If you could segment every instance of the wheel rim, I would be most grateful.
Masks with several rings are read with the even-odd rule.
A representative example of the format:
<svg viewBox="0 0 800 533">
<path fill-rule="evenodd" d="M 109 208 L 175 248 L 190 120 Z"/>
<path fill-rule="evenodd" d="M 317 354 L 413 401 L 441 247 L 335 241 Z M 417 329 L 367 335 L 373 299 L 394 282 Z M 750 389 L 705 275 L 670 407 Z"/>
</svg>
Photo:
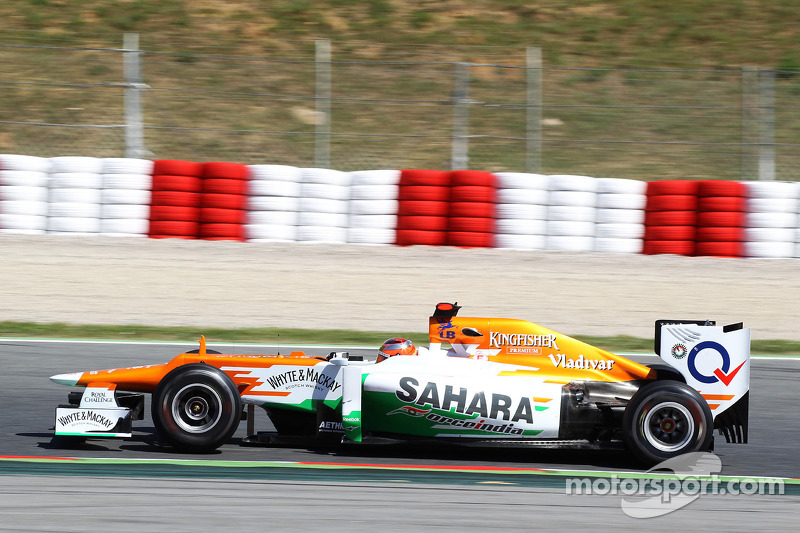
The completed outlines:
<svg viewBox="0 0 800 533">
<path fill-rule="evenodd" d="M 644 435 L 648 442 L 655 448 L 663 452 L 674 452 L 683 449 L 691 440 L 695 432 L 695 421 L 687 407 L 675 402 L 664 402 L 656 405 L 646 414 L 643 425 Z"/>
<path fill-rule="evenodd" d="M 221 409 L 222 401 L 218 393 L 208 385 L 200 384 L 193 384 L 182 388 L 174 397 L 171 406 L 173 418 L 179 427 L 183 430 L 190 433 L 202 433 L 215 426 L 221 417 Z"/>
</svg>

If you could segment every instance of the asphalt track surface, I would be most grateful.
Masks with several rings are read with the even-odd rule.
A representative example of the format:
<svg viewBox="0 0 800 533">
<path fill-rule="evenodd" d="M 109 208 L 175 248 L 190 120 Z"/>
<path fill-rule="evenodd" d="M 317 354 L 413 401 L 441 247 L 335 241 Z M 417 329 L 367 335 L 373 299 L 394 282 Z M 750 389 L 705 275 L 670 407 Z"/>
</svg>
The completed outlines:
<svg viewBox="0 0 800 533">
<path fill-rule="evenodd" d="M 396 531 L 421 528 L 472 531 L 500 528 L 510 531 L 550 530 L 563 527 L 621 531 L 695 529 L 701 524 L 711 531 L 750 531 L 754 529 L 794 529 L 800 505 L 798 485 L 788 483 L 784 495 L 703 495 L 686 507 L 665 516 L 644 520 L 628 517 L 620 510 L 621 495 L 565 495 L 565 477 L 623 477 L 642 470 L 622 452 L 559 450 L 457 449 L 426 446 L 351 447 L 335 450 L 320 450 L 301 446 L 239 447 L 245 428 L 244 422 L 231 442 L 212 454 L 193 455 L 177 454 L 159 442 L 147 412 L 130 440 L 91 440 L 72 446 L 52 440 L 53 408 L 64 401 L 69 389 L 49 382 L 50 374 L 163 362 L 193 346 L 158 343 L 150 344 L 67 343 L 0 340 L 0 389 L 4 406 L 0 412 L 0 456 L 19 458 L 77 458 L 81 461 L 0 460 L 0 531 L 153 531 L 240 530 L 307 531 L 316 528 L 337 531 Z M 722 459 L 724 476 L 800 478 L 796 449 L 800 431 L 797 403 L 800 359 L 754 359 L 752 364 L 750 443 L 744 446 L 717 442 L 715 453 Z M 213 347 L 221 351 L 236 353 L 270 353 L 269 347 Z M 270 430 L 266 417 L 260 412 L 255 429 Z M 330 350 L 316 347 L 306 352 L 321 355 Z M 532 469 L 543 469 L 547 475 L 539 475 Z"/>
</svg>

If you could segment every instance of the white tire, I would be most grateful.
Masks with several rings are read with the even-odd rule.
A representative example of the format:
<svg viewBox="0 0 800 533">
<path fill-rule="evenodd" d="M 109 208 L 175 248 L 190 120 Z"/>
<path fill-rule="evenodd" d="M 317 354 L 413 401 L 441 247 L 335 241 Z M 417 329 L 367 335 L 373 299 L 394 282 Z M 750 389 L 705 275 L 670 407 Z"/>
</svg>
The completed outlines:
<svg viewBox="0 0 800 533">
<path fill-rule="evenodd" d="M 122 174 L 145 175 L 151 175 L 154 167 L 154 162 L 146 159 L 128 158 L 103 158 L 101 174 Z"/>
<path fill-rule="evenodd" d="M 365 215 L 396 215 L 398 210 L 399 200 L 353 200 L 349 202 L 350 214 Z"/>
<path fill-rule="evenodd" d="M 322 213 L 348 213 L 349 209 L 348 201 L 344 200 L 340 200 L 323 198 L 304 197 L 299 199 L 297 211 L 302 212 L 306 211 Z"/>
<path fill-rule="evenodd" d="M 77 188 L 102 189 L 102 177 L 100 174 L 86 173 L 58 173 L 52 174 L 49 184 L 51 188 Z"/>
<path fill-rule="evenodd" d="M 547 223 L 543 220 L 509 219 L 499 219 L 495 221 L 495 232 L 499 234 L 532 235 L 544 235 L 547 231 Z"/>
<path fill-rule="evenodd" d="M 0 169 L 11 171 L 30 171 L 40 173 L 49 173 L 51 164 L 48 158 L 25 155 L 9 154 L 0 154 Z"/>
<path fill-rule="evenodd" d="M 57 233 L 63 232 L 72 233 L 95 234 L 99 232 L 100 226 L 100 219 L 87 217 L 62 217 L 58 216 L 54 217 L 50 216 L 47 221 L 47 228 L 48 232 Z"/>
<path fill-rule="evenodd" d="M 396 240 L 396 233 L 394 229 L 384 228 L 374 228 L 352 227 L 347 229 L 347 242 L 355 244 L 367 244 L 386 245 L 393 244 Z"/>
<path fill-rule="evenodd" d="M 764 198 L 762 199 L 773 198 L 777 199 L 784 198 L 798 198 L 800 195 L 800 184 L 796 182 L 768 181 L 755 181 L 753 182 L 744 182 L 747 188 L 747 196 L 750 198 Z"/>
<path fill-rule="evenodd" d="M 110 204 L 149 205 L 151 201 L 151 194 L 150 190 L 131 189 L 103 189 L 101 192 L 101 203 L 106 204 Z"/>
<path fill-rule="evenodd" d="M 95 218 L 100 219 L 101 209 L 100 204 L 96 203 L 62 202 L 54 202 L 49 204 L 48 217 L 65 217 L 85 219 Z"/>
<path fill-rule="evenodd" d="M 341 213 L 329 213 L 307 212 L 302 211 L 298 213 L 297 226 L 340 227 L 348 227 L 348 215 Z"/>
<path fill-rule="evenodd" d="M 632 254 L 638 254 L 643 252 L 643 241 L 640 239 L 618 238 L 603 238 L 597 237 L 594 242 L 596 252 L 602 252 L 625 253 Z"/>
<path fill-rule="evenodd" d="M 645 210 L 621 209 L 607 209 L 603 208 L 596 211 L 596 222 L 599 224 L 643 224 L 645 219 Z"/>
<path fill-rule="evenodd" d="M 63 156 L 50 158 L 51 167 L 49 172 L 54 173 L 80 173 L 101 174 L 103 170 L 103 163 L 102 159 L 93 157 L 75 156 Z"/>
<path fill-rule="evenodd" d="M 496 202 L 499 204 L 522 204 L 547 205 L 549 196 L 548 190 L 540 189 L 504 188 L 503 188 L 496 190 Z"/>
<path fill-rule="evenodd" d="M 350 185 L 350 174 L 346 172 L 331 169 L 317 168 L 302 168 L 302 182 L 307 183 L 327 184 L 332 185 L 345 186 L 345 187 Z"/>
<path fill-rule="evenodd" d="M 744 256 L 754 258 L 789 258 L 794 257 L 797 245 L 793 242 L 743 242 L 744 252 Z"/>
<path fill-rule="evenodd" d="M 594 192 L 554 190 L 549 192 L 547 204 L 552 205 L 583 207 L 596 207 L 597 196 Z"/>
<path fill-rule="evenodd" d="M 111 189 L 129 189 L 150 190 L 152 185 L 152 176 L 145 174 L 101 174 L 102 188 Z"/>
<path fill-rule="evenodd" d="M 292 197 L 300 197 L 300 182 L 269 180 L 253 180 L 249 182 L 249 194 L 252 196 L 269 196 Z"/>
<path fill-rule="evenodd" d="M 549 236 L 583 236 L 590 237 L 594 235 L 595 229 L 595 224 L 591 222 L 559 221 L 547 221 L 546 230 L 546 234 Z"/>
<path fill-rule="evenodd" d="M 279 226 L 293 226 L 297 224 L 298 217 L 298 213 L 294 211 L 278 211 L 263 210 L 259 211 L 248 211 L 247 218 L 248 224 L 256 225 Z"/>
<path fill-rule="evenodd" d="M 398 198 L 398 186 L 394 185 L 354 185 L 350 187 L 350 199 L 355 200 L 394 200 Z"/>
<path fill-rule="evenodd" d="M 573 175 L 550 175 L 548 181 L 548 189 L 551 191 L 563 191 L 586 192 L 597 193 L 598 186 L 598 182 L 597 178 L 587 176 Z"/>
<path fill-rule="evenodd" d="M 102 231 L 97 235 L 101 237 L 116 238 L 147 238 L 148 236 L 147 232 L 143 233 L 132 233 L 110 232 L 104 232 Z"/>
<path fill-rule="evenodd" d="M 640 224 L 596 224 L 595 229 L 595 236 L 599 239 L 603 238 L 612 239 L 642 239 L 644 235 L 644 225 Z"/>
<path fill-rule="evenodd" d="M 552 205 L 547 207 L 547 220 L 558 221 L 593 222 L 596 220 L 596 209 L 593 207 L 583 207 L 559 205 Z"/>
<path fill-rule="evenodd" d="M 49 192 L 49 201 L 52 203 L 100 203 L 102 196 L 100 189 L 72 188 L 51 188 Z"/>
<path fill-rule="evenodd" d="M 747 210 L 750 212 L 769 213 L 782 212 L 789 212 L 796 213 L 798 209 L 798 204 L 799 200 L 795 198 L 748 198 L 747 203 Z"/>
<path fill-rule="evenodd" d="M 7 186 L 19 186 L 42 187 L 47 187 L 49 180 L 49 174 L 41 172 L 18 170 L 0 170 L 0 185 Z"/>
<path fill-rule="evenodd" d="M 0 203 L 0 213 L 5 213 L 9 214 L 33 216 L 46 216 L 48 213 L 48 202 L 20 201 L 2 200 Z"/>
<path fill-rule="evenodd" d="M 767 213 L 751 212 L 746 214 L 746 227 L 776 228 L 788 228 L 797 227 L 798 217 L 796 213 L 784 212 L 775 212 Z"/>
<path fill-rule="evenodd" d="M 502 219 L 515 219 L 542 220 L 546 219 L 547 213 L 547 206 L 535 204 L 496 204 L 495 211 L 497 218 Z"/>
<path fill-rule="evenodd" d="M 23 186 L 0 186 L 0 199 L 4 201 L 21 201 L 44 202 L 48 201 L 48 191 L 46 187 Z"/>
<path fill-rule="evenodd" d="M 42 229 L 26 229 L 4 228 L 0 227 L 0 234 L 7 234 L 30 235 L 42 235 L 46 233 L 46 230 Z"/>
<path fill-rule="evenodd" d="M 305 198 L 315 198 L 335 200 L 348 200 L 350 196 L 349 187 L 320 183 L 301 183 L 300 188 L 300 197 Z"/>
<path fill-rule="evenodd" d="M 258 242 L 267 242 L 271 241 L 290 242 L 296 241 L 297 230 L 297 226 L 291 225 L 267 224 L 247 224 L 245 227 L 245 233 L 248 240 L 252 240 Z"/>
<path fill-rule="evenodd" d="M 375 186 L 382 185 L 389 185 L 398 186 L 401 174 L 401 170 L 368 170 L 364 171 L 355 171 L 350 173 L 350 185 L 357 186 L 361 185 L 366 186 L 371 185 Z"/>
<path fill-rule="evenodd" d="M 529 250 L 541 250 L 545 249 L 545 235 L 505 234 L 499 233 L 494 235 L 495 247 L 506 249 Z"/>
<path fill-rule="evenodd" d="M 795 242 L 796 238 L 796 228 L 776 228 L 754 227 L 744 228 L 744 239 L 742 240 L 753 242 Z"/>
<path fill-rule="evenodd" d="M 150 211 L 150 205 L 122 204 L 107 204 L 101 206 L 101 218 L 106 219 L 149 219 Z"/>
<path fill-rule="evenodd" d="M 294 166 L 278 165 L 250 165 L 248 167 L 253 181 L 262 180 L 275 181 L 301 182 L 303 174 L 303 169 Z"/>
<path fill-rule="evenodd" d="M 47 225 L 47 220 L 46 216 L 6 213 L 0 213 L 0 228 L 5 229 L 45 231 Z"/>
<path fill-rule="evenodd" d="M 395 230 L 397 223 L 397 215 L 350 215 L 348 224 L 350 228 L 364 228 L 387 229 Z"/>
<path fill-rule="evenodd" d="M 548 176 L 540 174 L 511 172 L 495 173 L 498 188 L 519 189 L 534 189 L 547 190 L 548 186 Z"/>
<path fill-rule="evenodd" d="M 593 251 L 594 247 L 594 238 L 589 236 L 574 236 L 552 235 L 548 235 L 545 240 L 545 245 L 547 250 L 572 251 L 578 252 L 587 251 Z"/>
<path fill-rule="evenodd" d="M 108 218 L 100 221 L 100 234 L 128 234 L 147 235 L 149 230 L 149 220 L 140 218 Z"/>
<path fill-rule="evenodd" d="M 635 194 L 597 194 L 596 204 L 598 208 L 625 209 L 634 209 L 643 210 L 646 206 L 647 198 L 645 195 Z"/>
<path fill-rule="evenodd" d="M 645 195 L 647 190 L 647 182 L 639 180 L 611 178 L 597 178 L 597 192 L 603 194 L 620 194 Z"/>
<path fill-rule="evenodd" d="M 292 197 L 268 196 L 250 196 L 247 201 L 249 210 L 283 211 L 297 211 L 299 207 L 299 199 Z"/>
<path fill-rule="evenodd" d="M 317 226 L 297 226 L 297 242 L 327 243 L 346 243 L 347 239 L 347 228 L 341 227 Z"/>
</svg>

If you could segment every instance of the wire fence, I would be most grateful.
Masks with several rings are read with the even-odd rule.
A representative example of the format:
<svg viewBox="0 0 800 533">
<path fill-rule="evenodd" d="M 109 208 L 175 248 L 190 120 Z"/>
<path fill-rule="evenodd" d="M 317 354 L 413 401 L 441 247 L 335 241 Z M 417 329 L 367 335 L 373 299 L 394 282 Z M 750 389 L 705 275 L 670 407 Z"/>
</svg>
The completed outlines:
<svg viewBox="0 0 800 533">
<path fill-rule="evenodd" d="M 800 72 L 764 70 L 752 67 L 676 68 L 606 67 L 602 58 L 509 47 L 459 47 L 316 41 L 256 42 L 156 35 L 82 34 L 53 35 L 40 32 L 1 31 L 0 44 L 0 152 L 39 155 L 135 156 L 206 161 L 216 160 L 326 167 L 342 170 L 389 168 L 468 168 L 493 171 L 520 171 L 647 179 L 687 178 L 800 180 L 800 107 L 794 103 L 800 92 Z"/>
</svg>

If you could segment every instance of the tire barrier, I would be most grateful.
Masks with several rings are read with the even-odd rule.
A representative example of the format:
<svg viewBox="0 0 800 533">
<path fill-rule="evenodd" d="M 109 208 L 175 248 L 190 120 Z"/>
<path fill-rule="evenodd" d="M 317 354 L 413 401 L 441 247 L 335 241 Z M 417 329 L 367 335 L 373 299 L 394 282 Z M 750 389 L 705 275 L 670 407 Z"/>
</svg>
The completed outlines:
<svg viewBox="0 0 800 533">
<path fill-rule="evenodd" d="M 421 245 L 501 248 L 523 250 L 552 250 L 763 258 L 800 258 L 800 182 L 739 182 L 708 180 L 645 181 L 568 175 L 548 175 L 508 172 L 413 170 L 371 170 L 348 172 L 327 169 L 231 163 L 68 156 L 48 158 L 0 153 L 0 233 L 173 238 L 266 242 L 343 243 L 369 245 Z"/>
</svg>

